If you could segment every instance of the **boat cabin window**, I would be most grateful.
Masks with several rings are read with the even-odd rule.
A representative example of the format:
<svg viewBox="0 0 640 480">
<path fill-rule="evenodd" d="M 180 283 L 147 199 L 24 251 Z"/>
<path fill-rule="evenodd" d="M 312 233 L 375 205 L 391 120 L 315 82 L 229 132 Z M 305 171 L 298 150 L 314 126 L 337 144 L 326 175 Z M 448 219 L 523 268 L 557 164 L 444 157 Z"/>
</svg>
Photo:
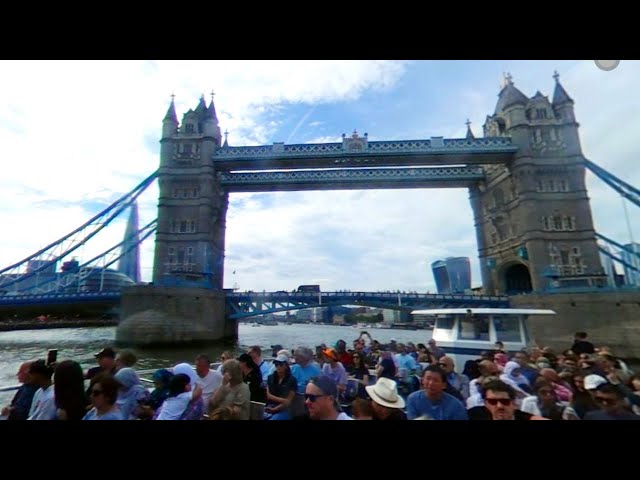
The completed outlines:
<svg viewBox="0 0 640 480">
<path fill-rule="evenodd" d="M 486 315 L 474 315 L 468 317 L 460 318 L 458 336 L 458 340 L 490 341 L 489 332 L 489 317 Z"/>
<path fill-rule="evenodd" d="M 520 318 L 508 316 L 494 316 L 494 325 L 496 333 L 496 340 L 504 342 L 522 342 L 520 327 Z"/>
<path fill-rule="evenodd" d="M 437 316 L 433 337 L 437 341 L 450 341 L 454 340 L 454 336 L 455 316 Z"/>
<path fill-rule="evenodd" d="M 443 330 L 451 330 L 454 328 L 455 318 L 451 316 L 446 316 L 448 317 L 439 317 L 437 318 L 435 328 Z"/>
</svg>

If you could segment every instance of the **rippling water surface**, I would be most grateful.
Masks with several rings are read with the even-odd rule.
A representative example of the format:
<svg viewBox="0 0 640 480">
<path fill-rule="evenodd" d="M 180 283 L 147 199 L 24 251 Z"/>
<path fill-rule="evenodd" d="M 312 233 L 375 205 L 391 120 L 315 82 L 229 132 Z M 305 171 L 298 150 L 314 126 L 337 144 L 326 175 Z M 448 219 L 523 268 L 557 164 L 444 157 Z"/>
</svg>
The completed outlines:
<svg viewBox="0 0 640 480">
<path fill-rule="evenodd" d="M 196 355 L 200 353 L 206 353 L 215 361 L 223 351 L 229 349 L 237 353 L 252 345 L 260 345 L 268 356 L 271 352 L 271 345 L 280 344 L 289 349 L 295 346 L 304 345 L 311 347 L 322 343 L 333 344 L 339 339 L 343 339 L 349 344 L 359 336 L 360 330 L 352 327 L 340 327 L 329 325 L 314 325 L 308 324 L 268 326 L 255 327 L 247 324 L 239 324 L 239 339 L 236 344 L 226 345 L 218 343 L 203 346 L 154 349 L 134 349 L 139 358 L 136 369 L 151 369 L 172 366 L 181 361 L 193 362 Z M 93 354 L 105 346 L 113 344 L 115 337 L 115 327 L 100 327 L 96 328 L 78 328 L 0 332 L 0 386 L 13 385 L 17 383 L 15 376 L 19 366 L 24 361 L 45 358 L 49 349 L 58 348 L 58 360 L 72 359 L 80 363 L 85 369 L 96 365 Z M 408 331 L 385 329 L 368 329 L 372 337 L 384 343 L 394 339 L 400 342 L 426 343 L 432 334 L 429 330 Z M 4 406 L 9 402 L 15 392 L 0 392 L 0 405 Z"/>
</svg>

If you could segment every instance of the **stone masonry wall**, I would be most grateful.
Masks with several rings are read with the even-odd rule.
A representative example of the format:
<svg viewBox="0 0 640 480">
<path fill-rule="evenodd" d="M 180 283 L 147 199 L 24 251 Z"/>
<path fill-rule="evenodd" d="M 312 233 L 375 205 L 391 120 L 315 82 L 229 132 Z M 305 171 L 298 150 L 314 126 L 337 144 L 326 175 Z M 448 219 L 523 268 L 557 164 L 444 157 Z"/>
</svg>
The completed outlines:
<svg viewBox="0 0 640 480">
<path fill-rule="evenodd" d="M 573 342 L 573 336 L 576 331 L 588 332 L 589 340 L 597 346 L 607 346 L 612 349 L 613 353 L 624 358 L 640 358 L 640 292 L 610 293 L 564 293 L 541 295 L 522 295 L 510 297 L 511 308 L 542 308 L 555 310 L 558 315 L 531 317 L 529 323 L 531 336 L 540 346 L 549 346 L 559 351 L 569 348 Z"/>
</svg>

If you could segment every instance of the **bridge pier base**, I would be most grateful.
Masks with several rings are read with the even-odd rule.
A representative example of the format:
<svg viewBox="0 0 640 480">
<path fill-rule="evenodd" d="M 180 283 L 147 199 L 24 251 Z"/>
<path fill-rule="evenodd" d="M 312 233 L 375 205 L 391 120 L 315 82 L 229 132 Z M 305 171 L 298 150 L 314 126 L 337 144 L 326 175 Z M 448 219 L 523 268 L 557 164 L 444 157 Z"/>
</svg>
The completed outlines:
<svg viewBox="0 0 640 480">
<path fill-rule="evenodd" d="M 510 297 L 510 307 L 515 308 L 540 308 L 556 310 L 557 315 L 530 319 L 528 323 L 533 340 L 541 346 L 548 346 L 560 353 L 572 345 L 575 332 L 584 331 L 588 333 L 588 340 L 598 346 L 608 346 L 616 356 L 629 359 L 640 359 L 640 291 L 593 291 L 595 292 L 573 293 L 529 294 Z"/>
<path fill-rule="evenodd" d="M 116 331 L 116 344 L 144 347 L 187 344 L 237 339 L 237 321 L 225 321 L 225 292 L 199 288 L 186 288 L 153 286 L 149 285 L 131 287 L 123 289 L 121 308 L 121 320 Z"/>
</svg>

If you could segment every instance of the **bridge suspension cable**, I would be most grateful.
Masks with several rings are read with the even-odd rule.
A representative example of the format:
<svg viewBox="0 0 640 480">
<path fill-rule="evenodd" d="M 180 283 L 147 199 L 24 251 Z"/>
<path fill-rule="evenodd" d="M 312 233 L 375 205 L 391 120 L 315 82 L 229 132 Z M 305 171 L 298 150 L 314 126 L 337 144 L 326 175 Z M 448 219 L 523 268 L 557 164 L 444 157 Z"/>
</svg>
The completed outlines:
<svg viewBox="0 0 640 480">
<path fill-rule="evenodd" d="M 623 206 L 631 243 L 631 246 L 626 246 L 607 237 L 606 236 L 596 232 L 596 238 L 627 253 L 632 262 L 637 259 L 640 260 L 640 253 L 633 250 L 633 236 L 626 206 L 625 199 L 637 206 L 640 206 L 640 190 L 614 175 L 590 160 L 584 159 L 586 168 L 594 174 L 619 194 L 622 198 Z M 640 272 L 640 268 L 626 260 L 613 254 L 604 248 L 597 246 L 600 252 L 628 269 L 636 272 Z"/>
<path fill-rule="evenodd" d="M 43 294 L 64 291 L 73 286 L 79 289 L 82 281 L 91 276 L 92 273 L 105 270 L 123 257 L 129 252 L 140 244 L 156 231 L 157 227 L 157 219 L 154 220 L 137 231 L 128 236 L 121 242 L 115 245 L 84 263 L 79 266 L 77 272 L 66 272 L 56 277 L 41 284 L 36 284 L 20 290 L 20 294 Z"/>
<path fill-rule="evenodd" d="M 132 190 L 121 197 L 81 226 L 26 258 L 5 268 L 0 270 L 0 286 L 4 289 L 27 279 L 56 265 L 59 261 L 79 248 L 113 221 L 123 211 L 135 201 L 158 176 L 156 171 L 146 178 Z M 46 255 L 48 259 L 33 265 L 29 263 Z"/>
<path fill-rule="evenodd" d="M 640 260 L 640 253 L 633 250 L 601 234 L 596 232 L 595 234 L 596 238 L 601 240 L 624 251 Z M 598 247 L 601 252 L 607 256 L 628 268 L 637 272 L 640 272 L 640 270 L 638 267 L 631 264 L 623 259 L 616 256 L 602 247 Z"/>
<path fill-rule="evenodd" d="M 590 160 L 584 159 L 585 165 L 588 169 L 622 196 L 637 206 L 640 206 L 640 191 L 631 185 L 607 171 Z"/>
</svg>

